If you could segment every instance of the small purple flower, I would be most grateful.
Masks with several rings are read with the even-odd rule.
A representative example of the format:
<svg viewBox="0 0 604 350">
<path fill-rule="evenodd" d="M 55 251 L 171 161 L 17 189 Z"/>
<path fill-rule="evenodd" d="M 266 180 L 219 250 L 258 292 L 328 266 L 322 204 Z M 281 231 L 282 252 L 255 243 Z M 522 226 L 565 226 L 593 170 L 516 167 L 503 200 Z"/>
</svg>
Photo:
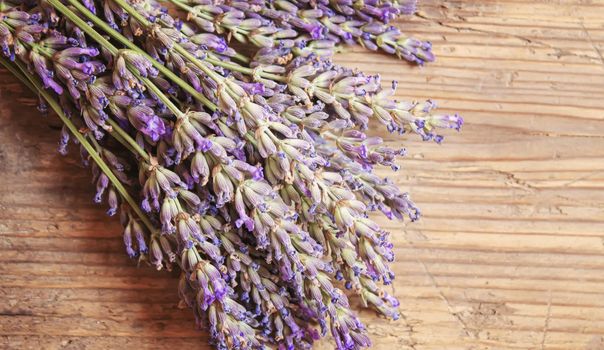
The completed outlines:
<svg viewBox="0 0 604 350">
<path fill-rule="evenodd" d="M 148 136 L 154 141 L 158 141 L 160 137 L 167 131 L 163 120 L 156 115 L 152 108 L 142 105 L 132 107 L 128 111 L 128 119 L 136 129 Z"/>
<path fill-rule="evenodd" d="M 108 216 L 112 216 L 116 214 L 117 212 L 118 207 L 119 203 L 117 194 L 113 188 L 110 188 L 108 192 L 107 201 L 109 208 L 106 212 Z"/>
<path fill-rule="evenodd" d="M 95 1 L 89 0 L 84 0 L 82 1 L 84 5 L 88 10 L 94 14 L 96 14 L 96 8 L 94 2 Z"/>
<path fill-rule="evenodd" d="M 401 14 L 406 15 L 410 15 L 416 12 L 417 0 L 399 0 L 395 6 L 397 7 Z"/>
<path fill-rule="evenodd" d="M 67 154 L 67 147 L 70 139 L 70 135 L 68 130 L 66 126 L 63 126 L 61 130 L 60 138 L 59 143 L 59 147 L 58 149 L 60 154 L 65 155 Z"/>
<path fill-rule="evenodd" d="M 229 48 L 226 42 L 223 38 L 213 34 L 207 33 L 199 34 L 194 36 L 190 37 L 191 42 L 195 43 L 195 44 L 204 46 L 209 49 L 218 53 L 222 53 L 226 52 Z"/>
<path fill-rule="evenodd" d="M 265 85 L 261 83 L 246 83 L 244 82 L 239 84 L 249 95 L 263 95 L 265 92 Z"/>
<path fill-rule="evenodd" d="M 252 175 L 252 179 L 258 181 L 263 180 L 264 178 L 263 167 L 259 165 L 258 165 Z"/>
<path fill-rule="evenodd" d="M 254 220 L 248 217 L 243 217 L 245 218 L 240 218 L 235 221 L 235 224 L 237 228 L 239 228 L 243 226 L 245 226 L 248 231 L 252 232 L 254 229 Z"/>
<path fill-rule="evenodd" d="M 156 77 L 158 74 L 158 69 L 154 68 L 151 62 L 141 54 L 135 51 L 131 50 L 122 50 L 119 56 L 124 58 L 126 62 L 130 63 L 138 72 L 141 76 L 146 77 Z M 127 68 L 123 67 L 122 70 Z"/>
<path fill-rule="evenodd" d="M 318 23 L 313 23 L 305 26 L 305 30 L 307 30 L 313 40 L 315 40 L 322 39 L 324 35 L 326 28 L 322 25 Z"/>
<path fill-rule="evenodd" d="M 98 178 L 97 180 L 96 187 L 97 191 L 94 198 L 94 202 L 97 203 L 101 203 L 103 194 L 108 187 L 109 185 L 109 178 L 103 173 L 101 173 Z"/>
<path fill-rule="evenodd" d="M 136 257 L 138 253 L 134 250 L 133 245 L 132 237 L 133 233 L 133 228 L 131 222 L 132 224 L 133 219 L 129 218 L 129 222 L 127 223 L 123 233 L 123 239 L 126 251 L 128 256 L 132 258 Z"/>
</svg>

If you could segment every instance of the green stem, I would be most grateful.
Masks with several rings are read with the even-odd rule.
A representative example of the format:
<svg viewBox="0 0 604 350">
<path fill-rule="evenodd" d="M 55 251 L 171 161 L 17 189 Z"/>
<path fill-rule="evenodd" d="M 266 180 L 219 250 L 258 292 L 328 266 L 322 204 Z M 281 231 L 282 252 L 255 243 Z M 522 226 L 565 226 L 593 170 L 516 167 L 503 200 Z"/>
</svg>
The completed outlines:
<svg viewBox="0 0 604 350">
<path fill-rule="evenodd" d="M 174 47 L 178 53 L 186 57 L 190 62 L 194 64 L 215 80 L 218 79 L 215 72 L 208 67 L 200 63 L 198 59 L 180 45 L 175 42 Z M 244 67 L 238 64 L 230 62 L 225 62 L 219 59 L 210 57 L 206 57 L 205 60 L 210 63 L 227 69 L 249 75 L 253 75 L 254 70 L 250 68 Z M 138 12 L 125 0 L 113 0 L 119 5 L 130 15 L 146 27 L 152 26 L 151 22 Z M 260 75 L 264 78 L 271 79 L 276 81 L 285 82 L 287 78 L 286 77 L 269 73 L 265 73 L 261 72 Z M 182 6 L 191 11 L 196 11 L 196 10 L 178 1 L 170 0 L 170 1 L 178 6 Z M 213 20 L 211 16 L 205 19 Z"/>
<path fill-rule="evenodd" d="M 120 50 L 112 44 L 72 11 L 58 0 L 48 0 L 48 3 L 66 16 L 66 17 L 87 34 L 91 36 L 96 42 L 105 48 L 114 56 L 118 56 Z M 183 114 L 161 90 L 148 78 L 140 76 L 136 70 L 129 65 L 129 70 L 170 109 L 175 116 L 179 117 Z M 133 44 L 124 37 L 116 38 L 116 39 L 126 46 L 132 49 L 138 53 L 143 53 L 140 49 L 134 45 L 134 48 L 131 47 Z M 77 2 L 77 0 L 68 0 L 71 4 L 86 15 L 85 11 L 91 13 L 85 7 Z M 87 16 L 93 23 L 100 26 L 104 25 L 108 27 L 105 22 L 92 14 L 91 14 L 94 19 Z"/>
<path fill-rule="evenodd" d="M 45 56 L 46 58 L 51 59 L 52 59 L 52 57 L 54 52 L 55 51 L 48 48 L 43 47 L 35 43 L 31 43 L 31 44 L 22 42 L 26 45 L 30 46 L 31 50 L 35 52 L 38 52 Z"/>
<path fill-rule="evenodd" d="M 217 106 L 195 89 L 162 64 L 158 62 L 125 37 L 111 27 L 101 19 L 92 13 L 84 6 L 76 0 L 67 0 L 68 3 L 72 5 L 88 19 L 112 37 L 126 47 L 137 52 L 147 59 L 155 68 L 188 93 L 193 96 L 213 111 L 217 110 Z M 51 5 L 61 12 L 88 34 L 94 37 L 91 33 L 99 34 L 81 19 L 72 11 L 65 6 L 58 0 L 47 0 Z M 83 23 L 80 26 L 76 21 Z M 109 42 L 103 38 L 107 43 Z"/>
<path fill-rule="evenodd" d="M 135 154 L 137 153 L 146 160 L 149 160 L 149 155 L 113 120 L 109 119 L 108 122 L 117 133 L 113 135 L 117 140 L 125 146 L 130 149 L 131 152 Z M 47 51 L 46 49 L 35 43 L 30 44 L 24 43 L 27 45 L 29 45 L 32 50 L 37 51 L 41 51 L 48 58 L 52 58 L 52 54 Z M 106 46 L 111 52 L 112 47 Z"/>
<path fill-rule="evenodd" d="M 177 43 L 173 43 L 173 47 L 176 51 L 218 83 L 225 79 L 221 76 L 209 67 L 205 65 L 192 54 Z M 141 23 L 144 27 L 149 27 L 153 24 L 149 21 L 135 9 L 125 0 L 113 0 L 119 5 L 131 16 Z M 246 74 L 250 75 L 254 74 L 254 70 L 249 68 L 243 67 L 233 63 L 228 63 L 208 57 L 205 58 L 207 62 Z M 285 81 L 287 77 L 277 76 L 270 74 L 271 77 L 275 77 L 279 79 L 279 81 Z M 76 0 L 68 0 L 72 2 Z"/>
<path fill-rule="evenodd" d="M 163 1 L 167 1 L 186 11 L 188 13 L 194 12 L 194 14 L 199 15 L 203 18 L 207 20 L 212 21 L 213 19 L 211 16 L 205 15 L 202 13 L 197 13 L 196 10 L 191 8 L 186 4 L 182 2 L 178 1 L 167 0 L 163 0 Z M 239 61 L 245 64 L 247 64 L 251 61 L 247 57 L 239 53 L 235 53 L 233 57 L 234 59 Z M 242 30 L 237 28 L 227 27 L 228 28 L 240 32 L 244 30 Z M 249 36 L 249 33 L 245 34 Z"/>
<path fill-rule="evenodd" d="M 221 76 L 208 67 L 199 62 L 196 57 L 176 43 L 174 43 L 173 47 L 177 52 L 185 57 L 189 61 L 194 64 L 199 68 L 206 74 L 216 81 L 218 84 L 221 80 L 225 78 Z M 153 24 L 149 21 L 142 15 L 133 8 L 127 1 L 121 0 L 112 0 L 118 5 L 132 17 L 139 22 L 144 26 L 148 28 Z M 67 0 L 71 2 L 77 0 Z M 149 59 L 153 59 L 150 56 Z"/>
<path fill-rule="evenodd" d="M 148 153 L 129 135 L 121 128 L 117 122 L 111 119 L 107 119 L 108 122 L 112 128 L 111 132 L 114 137 L 121 143 L 130 148 L 131 152 L 135 153 L 140 155 L 144 160 L 149 161 L 150 157 Z M 115 130 L 115 134 L 113 133 Z"/>
<path fill-rule="evenodd" d="M 183 117 L 184 113 L 171 101 L 169 97 L 168 97 L 149 79 L 144 77 L 138 76 L 137 78 L 141 79 L 146 87 L 163 102 L 174 115 L 179 119 Z"/>
<path fill-rule="evenodd" d="M 133 150 L 137 151 L 132 153 L 137 153 L 146 160 L 149 160 L 149 155 L 113 120 L 109 119 L 108 122 L 112 127 L 119 135 L 123 139 L 121 140 L 116 137 L 120 143 L 124 144 L 127 148 L 129 144 Z M 96 32 L 87 33 L 100 44 L 107 48 L 110 52 L 114 55 L 118 54 L 119 50 L 113 46 L 110 42 Z M 35 43 L 29 44 L 25 43 L 28 45 L 35 51 L 41 51 L 48 58 L 52 58 L 52 53 L 49 53 L 47 49 Z M 10 28 L 14 30 L 11 26 Z M 118 135 L 114 135 L 114 137 Z"/>
<path fill-rule="evenodd" d="M 102 150 L 102 148 L 99 144 L 95 138 L 90 136 L 90 133 L 87 134 L 87 135 L 97 152 L 97 154 L 100 154 Z"/>
<path fill-rule="evenodd" d="M 250 63 L 250 59 L 243 55 L 239 53 L 234 53 L 236 54 L 232 57 L 235 59 L 245 64 L 249 64 Z"/>
<path fill-rule="evenodd" d="M 219 59 L 209 57 L 205 59 L 211 63 L 225 68 L 245 74 L 251 75 L 254 73 L 253 69 L 241 66 L 237 64 L 223 61 Z M 206 15 L 189 6 L 180 0 L 167 0 L 171 3 L 190 13 L 195 15 L 199 15 L 206 20 L 212 21 L 215 19 L 210 15 Z M 264 78 L 271 79 L 277 81 L 284 82 L 286 81 L 286 77 L 269 73 L 259 73 Z M 250 33 L 247 31 L 240 30 L 235 27 L 225 27 L 225 28 L 233 30 L 243 34 L 248 37 Z M 249 63 L 249 59 L 245 58 L 245 63 Z"/>
<path fill-rule="evenodd" d="M 98 154 L 95 149 L 78 130 L 68 117 L 64 114 L 60 105 L 42 86 L 35 78 L 27 73 L 27 68 L 23 66 L 19 61 L 14 61 L 18 69 L 14 67 L 5 59 L 0 56 L 0 63 L 4 66 L 30 89 L 34 92 L 36 92 L 43 98 L 59 117 L 64 124 L 78 141 L 86 150 L 90 156 L 109 179 L 113 185 L 123 198 L 130 206 L 152 234 L 155 230 L 153 225 L 143 213 L 137 204 L 122 184 L 115 176 L 111 170 Z"/>
<path fill-rule="evenodd" d="M 30 48 L 32 52 L 40 53 L 44 56 L 50 59 L 52 56 L 54 52 L 54 50 L 38 45 L 40 44 L 34 43 L 28 43 L 24 41 L 21 41 L 21 43 Z M 17 28 L 16 28 L 9 23 L 5 21 L 6 22 L 2 22 L 11 32 L 14 36 L 16 34 L 17 30 Z M 0 2 L 0 5 L 2 5 L 2 2 Z M 3 11 L 1 10 L 0 10 L 1 13 Z"/>
<path fill-rule="evenodd" d="M 214 58 L 209 57 L 205 60 L 215 65 L 228 69 L 232 71 L 236 71 L 250 76 L 254 76 L 254 69 L 242 66 L 232 62 L 227 62 Z M 287 82 L 287 77 L 285 76 L 260 71 L 259 74 L 262 78 L 264 78 L 280 82 Z"/>
<path fill-rule="evenodd" d="M 168 0 L 169 2 L 193 15 L 197 16 L 209 21 L 214 21 L 214 17 L 200 11 L 188 5 L 184 2 L 177 0 Z M 228 26 L 220 25 L 225 28 L 241 34 L 245 36 L 249 36 L 249 31 L 239 28 L 235 26 Z"/>
<path fill-rule="evenodd" d="M 115 47 L 112 43 L 100 34 L 93 29 L 92 30 L 92 26 L 87 23 L 76 14 L 58 0 L 47 0 L 49 4 L 62 13 L 72 22 L 87 34 L 93 39 L 100 45 L 104 48 L 108 50 L 111 54 L 115 56 L 119 54 L 119 49 Z M 88 11 L 85 7 L 81 5 L 76 1 L 75 3 L 69 2 L 80 11 L 84 10 Z M 98 25 L 105 24 L 101 20 L 97 18 L 99 22 L 89 18 L 94 24 Z"/>
</svg>

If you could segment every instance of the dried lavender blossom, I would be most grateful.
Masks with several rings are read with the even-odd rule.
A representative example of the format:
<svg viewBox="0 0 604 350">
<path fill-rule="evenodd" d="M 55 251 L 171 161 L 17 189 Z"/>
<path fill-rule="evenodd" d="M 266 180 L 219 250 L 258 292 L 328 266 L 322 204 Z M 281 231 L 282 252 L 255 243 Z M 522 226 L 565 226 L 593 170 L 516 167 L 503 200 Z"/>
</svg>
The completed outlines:
<svg viewBox="0 0 604 350">
<path fill-rule="evenodd" d="M 405 36 L 396 27 L 388 25 L 389 20 L 401 14 L 409 14 L 415 12 L 415 1 L 392 2 L 386 1 L 319 1 L 289 0 L 267 1 L 262 0 L 248 1 L 235 0 L 225 4 L 216 4 L 210 0 L 169 0 L 173 4 L 187 12 L 187 18 L 204 30 L 220 34 L 225 33 L 244 43 L 251 43 L 262 48 L 285 49 L 295 55 L 306 56 L 313 54 L 328 57 L 332 55 L 336 46 L 340 44 L 357 44 L 374 51 L 379 49 L 420 65 L 434 60 L 430 43 Z"/>
<path fill-rule="evenodd" d="M 383 91 L 379 79 L 336 66 L 312 52 L 292 58 L 306 48 L 358 38 L 420 63 L 430 59 L 428 46 L 418 42 L 400 41 L 398 32 L 380 23 L 412 10 L 414 1 L 300 1 L 208 3 L 197 1 L 196 13 L 183 22 L 154 2 L 117 0 L 88 1 L 66 0 L 72 9 L 55 0 L 41 0 L 37 3 L 3 3 L 0 15 L 0 43 L 3 52 L 29 79 L 57 96 L 48 100 L 71 132 L 78 125 L 84 136 L 77 134 L 85 161 L 92 164 L 97 203 L 105 199 L 111 216 L 119 210 L 126 253 L 159 269 L 176 267 L 182 270 L 178 288 L 183 303 L 193 308 L 199 324 L 209 328 L 213 344 L 219 349 L 259 349 L 269 345 L 282 349 L 311 349 L 313 341 L 330 332 L 338 349 L 358 349 L 371 345 L 363 324 L 350 309 L 347 295 L 339 286 L 352 290 L 364 303 L 389 318 L 397 319 L 399 302 L 380 285 L 390 285 L 394 276 L 388 265 L 395 258 L 387 234 L 367 214 L 377 209 L 391 219 L 417 219 L 420 213 L 407 194 L 372 173 L 374 166 L 386 165 L 398 170 L 397 160 L 406 150 L 387 147 L 381 139 L 364 134 L 371 120 L 377 119 L 392 132 L 414 132 L 426 140 L 443 141 L 436 128 L 460 128 L 463 120 L 456 115 L 432 115 L 433 103 L 399 103 L 391 100 L 396 84 Z M 223 33 L 264 48 L 253 57 L 245 57 L 229 47 Z M 59 149 L 63 154 L 71 137 L 62 131 Z M 329 21 L 330 10 L 342 14 L 347 22 Z M 307 35 L 316 42 L 301 45 Z"/>
</svg>

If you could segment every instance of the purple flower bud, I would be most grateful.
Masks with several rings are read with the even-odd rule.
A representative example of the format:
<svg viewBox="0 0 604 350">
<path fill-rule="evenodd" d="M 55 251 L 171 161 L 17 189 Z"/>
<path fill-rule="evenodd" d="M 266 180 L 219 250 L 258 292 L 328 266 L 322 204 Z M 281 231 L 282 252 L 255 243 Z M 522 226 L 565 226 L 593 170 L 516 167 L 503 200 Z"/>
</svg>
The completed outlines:
<svg viewBox="0 0 604 350">
<path fill-rule="evenodd" d="M 128 119 L 136 129 L 149 136 L 154 141 L 156 141 L 167 131 L 163 120 L 156 115 L 152 108 L 142 105 L 132 107 L 128 111 Z"/>
<path fill-rule="evenodd" d="M 94 14 L 96 14 L 96 8 L 94 2 L 95 1 L 89 0 L 83 0 L 83 3 L 86 8 L 91 12 Z"/>
<path fill-rule="evenodd" d="M 101 203 L 103 194 L 109 185 L 109 178 L 103 173 L 101 173 L 98 178 L 96 185 L 97 193 L 96 191 L 95 197 L 94 199 L 95 203 Z"/>
<path fill-rule="evenodd" d="M 226 41 L 222 38 L 216 35 L 207 33 L 203 33 L 190 37 L 190 39 L 193 43 L 206 46 L 209 49 L 218 53 L 224 53 L 228 48 Z"/>
<path fill-rule="evenodd" d="M 237 228 L 239 228 L 245 225 L 246 229 L 251 232 L 255 231 L 254 230 L 254 222 L 251 218 L 247 217 L 245 218 L 243 218 L 237 219 L 235 223 Z"/>
<path fill-rule="evenodd" d="M 263 95 L 265 92 L 265 87 L 263 84 L 259 83 L 239 83 L 242 88 L 250 95 Z"/>
<path fill-rule="evenodd" d="M 123 237 L 123 239 L 126 251 L 129 257 L 133 258 L 137 255 L 132 245 L 132 237 L 131 226 L 129 223 L 124 230 Z"/>
<path fill-rule="evenodd" d="M 116 214 L 119 203 L 117 194 L 113 188 L 114 187 L 111 187 L 108 192 L 107 203 L 108 201 L 109 208 L 107 211 L 107 215 L 112 216 Z"/>
</svg>

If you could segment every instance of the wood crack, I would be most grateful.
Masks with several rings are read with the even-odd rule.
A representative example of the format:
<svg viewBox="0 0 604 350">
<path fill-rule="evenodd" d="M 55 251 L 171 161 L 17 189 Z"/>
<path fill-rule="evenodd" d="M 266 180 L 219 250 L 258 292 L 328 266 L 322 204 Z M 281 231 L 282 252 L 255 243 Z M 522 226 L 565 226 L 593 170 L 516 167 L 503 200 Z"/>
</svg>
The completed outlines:
<svg viewBox="0 0 604 350">
<path fill-rule="evenodd" d="M 493 169 L 491 170 L 497 174 L 504 176 L 509 182 L 511 184 L 516 187 L 519 187 L 528 191 L 533 192 L 538 190 L 540 189 L 523 180 L 516 177 L 516 175 L 510 172 L 499 170 Z"/>
<path fill-rule="evenodd" d="M 590 45 L 594 50 L 598 56 L 602 65 L 604 65 L 604 58 L 599 48 L 595 45 L 591 36 L 589 32 L 586 28 L 583 22 L 580 22 L 580 25 L 582 29 L 586 35 L 589 43 Z"/>
<path fill-rule="evenodd" d="M 545 348 L 545 343 L 549 327 L 549 324 L 551 316 L 551 311 L 552 295 L 551 290 L 549 290 L 548 295 L 548 299 L 546 315 L 545 317 L 543 331 L 542 337 L 540 345 L 541 345 L 541 349 L 544 350 Z"/>
<path fill-rule="evenodd" d="M 534 136 L 556 137 L 582 138 L 597 139 L 604 139 L 604 135 L 594 135 L 572 134 L 559 133 L 549 132 L 541 132 L 533 131 L 535 132 L 530 132 L 526 133 L 527 135 Z"/>
<path fill-rule="evenodd" d="M 433 286 L 436 290 L 439 296 L 444 302 L 449 312 L 457 321 L 460 324 L 463 331 L 466 335 L 471 338 L 478 339 L 474 332 L 470 332 L 467 325 L 463 319 L 458 313 L 454 311 L 452 306 L 448 299 L 444 294 L 438 285 L 434 277 L 427 267 L 423 261 L 417 260 L 422 266 L 426 274 L 429 278 Z"/>
</svg>

